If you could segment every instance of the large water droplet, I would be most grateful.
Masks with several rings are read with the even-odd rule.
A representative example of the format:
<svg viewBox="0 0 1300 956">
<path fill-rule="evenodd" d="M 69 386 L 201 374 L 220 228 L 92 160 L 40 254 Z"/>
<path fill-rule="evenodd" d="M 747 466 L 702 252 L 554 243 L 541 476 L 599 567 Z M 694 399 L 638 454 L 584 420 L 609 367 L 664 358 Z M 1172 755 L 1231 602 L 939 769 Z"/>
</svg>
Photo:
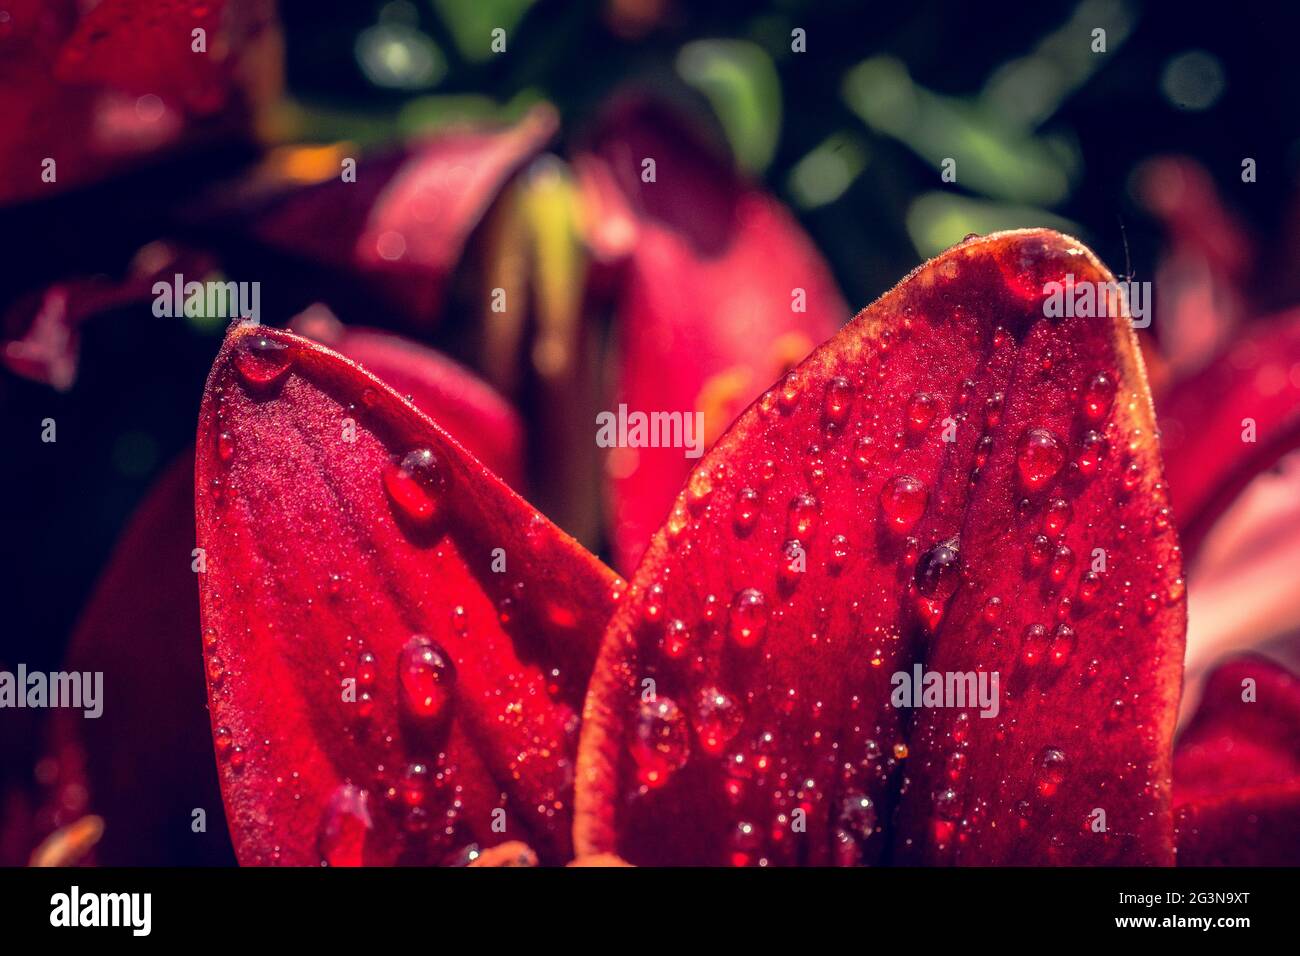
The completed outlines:
<svg viewBox="0 0 1300 956">
<path fill-rule="evenodd" d="M 1049 482 L 1059 471 L 1064 461 L 1064 452 L 1058 439 L 1048 429 L 1035 428 L 1025 431 L 1017 445 L 1017 467 L 1022 484 L 1028 491 L 1037 491 Z"/>
<path fill-rule="evenodd" d="M 1104 371 L 1099 371 L 1090 379 L 1085 388 L 1083 399 L 1083 409 L 1085 417 L 1092 422 L 1096 423 L 1102 421 L 1107 415 L 1110 409 L 1115 392 L 1115 384 L 1110 375 Z"/>
<path fill-rule="evenodd" d="M 668 697 L 658 696 L 652 701 L 641 703 L 635 723 L 630 749 L 638 770 L 639 780 L 646 786 L 652 788 L 663 785 L 675 771 L 685 764 L 689 756 L 688 725 L 678 705 Z"/>
<path fill-rule="evenodd" d="M 826 395 L 825 416 L 828 422 L 837 427 L 842 426 L 849 415 L 853 398 L 853 387 L 847 378 L 836 376 L 828 382 Z"/>
<path fill-rule="evenodd" d="M 906 534 L 917 522 L 923 514 L 928 503 L 928 490 L 923 482 L 913 477 L 904 475 L 895 477 L 886 483 L 880 495 L 880 505 L 889 528 L 897 534 Z"/>
<path fill-rule="evenodd" d="M 733 506 L 733 526 L 737 535 L 744 536 L 750 533 L 758 521 L 760 495 L 754 488 L 743 488 L 738 493 Z"/>
<path fill-rule="evenodd" d="M 289 370 L 292 359 L 292 350 L 288 344 L 266 335 L 254 335 L 246 338 L 234 352 L 234 365 L 239 375 L 246 384 L 254 389 L 266 389 L 282 380 Z"/>
<path fill-rule="evenodd" d="M 744 722 L 744 716 L 739 704 L 732 696 L 716 687 L 708 687 L 701 690 L 697 697 L 695 729 L 701 748 L 710 755 L 717 757 L 737 734 Z"/>
<path fill-rule="evenodd" d="M 907 428 L 914 434 L 921 434 L 926 430 L 935 417 L 937 405 L 934 397 L 926 393 L 918 393 L 910 400 L 907 412 Z"/>
<path fill-rule="evenodd" d="M 789 504 L 787 519 L 787 530 L 790 537 L 801 539 L 810 538 L 816 529 L 819 515 L 819 505 L 816 497 L 810 494 L 802 493 L 794 497 Z"/>
<path fill-rule="evenodd" d="M 446 713 L 454 689 L 455 669 L 450 658 L 440 646 L 427 636 L 417 635 L 409 640 L 400 655 L 398 676 L 404 705 L 410 714 L 423 720 L 437 720 Z"/>
<path fill-rule="evenodd" d="M 344 785 L 337 788 L 328 800 L 318 835 L 318 850 L 324 863 L 336 867 L 355 867 L 364 865 L 364 853 L 366 841 L 373 827 L 368 805 L 369 798 L 366 791 L 352 785 Z"/>
<path fill-rule="evenodd" d="M 438 518 L 443 507 L 447 482 L 445 472 L 437 455 L 430 448 L 418 448 L 407 453 L 398 465 L 390 465 L 383 474 L 383 484 L 394 506 L 403 517 L 421 526 L 428 526 Z"/>
<path fill-rule="evenodd" d="M 732 600 L 729 623 L 729 635 L 737 645 L 747 648 L 757 645 L 762 639 L 766 631 L 768 614 L 764 594 L 756 588 L 747 588 L 738 592 Z"/>
</svg>

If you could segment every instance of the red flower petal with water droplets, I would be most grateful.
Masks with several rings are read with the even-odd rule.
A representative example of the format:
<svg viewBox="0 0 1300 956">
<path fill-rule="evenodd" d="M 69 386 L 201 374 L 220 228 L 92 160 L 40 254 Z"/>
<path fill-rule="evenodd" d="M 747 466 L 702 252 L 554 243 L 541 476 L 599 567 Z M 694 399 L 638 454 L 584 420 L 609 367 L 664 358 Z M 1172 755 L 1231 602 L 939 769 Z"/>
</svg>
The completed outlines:
<svg viewBox="0 0 1300 956">
<path fill-rule="evenodd" d="M 451 128 L 399 152 L 360 161 L 354 182 L 343 182 L 336 170 L 327 181 L 283 191 L 254 213 L 248 228 L 257 240 L 295 260 L 342 271 L 345 277 L 363 281 L 366 291 L 421 324 L 431 323 L 440 313 L 444 294 L 470 235 L 507 180 L 553 136 L 558 121 L 553 110 L 545 105 L 536 107 L 512 128 Z"/>
<path fill-rule="evenodd" d="M 548 863 L 570 857 L 570 792 L 578 706 L 600 632 L 616 595 L 614 575 L 526 504 L 413 406 L 341 356 L 289 333 L 233 327 L 210 377 L 200 420 L 196 475 L 198 540 L 208 553 L 201 593 L 209 697 L 223 793 L 237 854 L 242 863 L 455 862 L 469 847 L 522 839 Z"/>
<path fill-rule="evenodd" d="M 1209 677 L 1199 711 L 1180 737 L 1175 755 L 1175 807 L 1177 826 L 1178 861 L 1180 865 L 1295 865 L 1300 862 L 1300 679 L 1263 657 L 1242 657 L 1221 666 Z"/>
<path fill-rule="evenodd" d="M 850 314 L 823 260 L 791 214 L 775 199 L 743 180 L 690 129 L 654 103 L 634 101 L 613 109 L 576 162 L 589 203 L 598 211 L 590 238 L 600 254 L 627 257 L 617 302 L 620 358 L 617 400 L 633 412 L 703 413 L 706 449 L 768 383 L 831 335 Z M 616 565 L 623 571 L 633 568 L 696 459 L 687 458 L 678 447 L 618 448 L 610 452 L 612 531 Z M 643 182 L 643 160 L 654 159 L 656 182 Z"/>
<path fill-rule="evenodd" d="M 1160 425 L 1172 499 L 1185 545 L 1192 555 L 1219 516 L 1253 478 L 1300 445 L 1300 310 L 1294 310 L 1256 323 L 1202 370 L 1181 382 L 1160 402 Z"/>
<path fill-rule="evenodd" d="M 1069 237 L 1034 229 L 966 241 L 920 267 L 750 407 L 695 469 L 680 499 L 685 517 L 659 530 L 607 632 L 586 704 L 578 767 L 574 845 L 579 854 L 615 852 L 635 863 L 1173 863 L 1170 758 L 1186 619 L 1177 542 L 1166 509 L 1149 395 L 1127 318 L 1045 318 L 1044 285 L 1072 274 L 1077 282 L 1114 280 L 1092 254 Z M 998 713 L 981 718 L 981 707 L 894 708 L 891 697 L 913 671 L 999 676 Z"/>
<path fill-rule="evenodd" d="M 53 717 L 54 807 L 67 803 L 59 794 L 89 791 L 89 806 L 109 824 L 95 854 L 101 863 L 117 865 L 160 865 L 227 861 L 231 852 L 220 817 L 221 802 L 205 700 L 198 591 L 194 570 L 194 456 L 192 452 L 176 462 L 152 488 L 120 539 L 72 640 L 66 662 L 66 669 L 109 673 L 117 702 L 97 720 L 83 720 L 79 711 L 55 711 Z M 518 475 L 522 466 L 521 426 L 508 405 L 481 381 L 438 353 L 388 334 L 344 328 L 317 310 L 294 323 L 366 367 L 409 397 L 418 408 L 440 422 L 486 465 L 500 475 Z M 179 842 L 173 836 L 177 819 L 188 819 L 194 807 L 206 810 L 210 836 Z M 137 746 L 147 726 L 152 745 Z"/>
</svg>

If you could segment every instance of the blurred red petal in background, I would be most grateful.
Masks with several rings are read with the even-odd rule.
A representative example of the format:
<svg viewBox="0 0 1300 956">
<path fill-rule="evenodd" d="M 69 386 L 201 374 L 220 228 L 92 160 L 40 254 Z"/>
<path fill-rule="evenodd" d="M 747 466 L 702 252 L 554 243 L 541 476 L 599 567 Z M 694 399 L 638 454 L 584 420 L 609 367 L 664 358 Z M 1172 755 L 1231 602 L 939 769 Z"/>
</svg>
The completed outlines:
<svg viewBox="0 0 1300 956">
<path fill-rule="evenodd" d="M 37 197 L 103 178 L 153 154 L 193 148 L 219 138 L 253 140 L 259 112 L 279 94 L 282 70 L 279 31 L 270 1 L 193 3 L 170 0 L 106 0 L 88 5 L 66 0 L 19 0 L 5 5 L 8 17 L 0 30 L 0 140 L 0 203 Z M 193 51 L 195 29 L 204 30 L 204 52 Z"/>
<path fill-rule="evenodd" d="M 749 402 L 838 328 L 849 314 L 827 266 L 791 213 L 779 202 L 739 176 L 694 129 L 661 106 L 639 98 L 616 105 L 598 123 L 575 162 L 590 214 L 587 232 L 595 254 L 625 270 L 615 294 L 618 361 L 614 404 L 627 404 L 629 412 L 703 413 L 706 450 Z M 612 448 L 606 462 L 614 564 L 625 572 L 633 568 L 696 459 L 686 458 L 682 448 Z"/>
<path fill-rule="evenodd" d="M 1179 865 L 1297 865 L 1300 859 L 1300 727 L 1300 680 L 1271 661 L 1252 656 L 1234 659 L 1218 668 L 1209 678 L 1199 711 L 1179 739 L 1175 755 L 1175 800 Z"/>
</svg>

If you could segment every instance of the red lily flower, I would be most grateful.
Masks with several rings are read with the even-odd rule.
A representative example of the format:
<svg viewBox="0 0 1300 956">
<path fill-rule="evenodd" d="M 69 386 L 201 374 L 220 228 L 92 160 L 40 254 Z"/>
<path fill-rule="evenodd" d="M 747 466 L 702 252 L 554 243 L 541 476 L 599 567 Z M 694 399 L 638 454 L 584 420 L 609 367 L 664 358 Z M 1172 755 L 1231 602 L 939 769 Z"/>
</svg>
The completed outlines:
<svg viewBox="0 0 1300 956">
<path fill-rule="evenodd" d="M 1257 493 L 1294 463 L 1300 337 L 1288 312 L 1227 343 L 1250 298 L 1236 290 L 1250 262 L 1239 232 L 1189 166 L 1177 194 L 1152 193 L 1178 237 L 1160 280 L 1178 288 L 1172 322 L 1189 354 L 1168 354 L 1152 390 L 1126 316 L 1047 318 L 1045 283 L 1114 279 L 1079 242 L 1041 229 L 970 238 L 926 263 L 836 334 L 848 311 L 817 251 L 782 205 L 733 171 L 692 125 L 644 99 L 624 99 L 598 117 L 565 160 L 543 155 L 558 122 L 544 105 L 512 127 L 458 128 L 361 161 L 357 182 L 339 182 L 339 148 L 273 151 L 249 180 L 206 193 L 179 218 L 237 264 L 249 251 L 312 283 L 281 316 L 319 297 L 368 311 L 379 301 L 403 325 L 482 356 L 487 375 L 550 441 L 525 448 L 523 416 L 452 360 L 390 334 L 346 326 L 315 306 L 284 330 L 233 326 L 210 372 L 194 454 L 171 466 L 130 525 L 72 641 L 68 667 L 116 674 L 121 703 L 100 722 L 54 715 L 34 778 L 0 778 L 0 860 L 281 864 L 1054 864 L 1289 863 L 1298 861 L 1295 677 L 1257 657 L 1223 664 L 1208 681 L 1201 709 L 1175 738 L 1180 689 L 1228 649 L 1286 637 L 1294 608 L 1250 552 L 1294 553 L 1294 544 L 1260 536 Z M 202 4 L 198 12 L 104 0 L 82 12 L 20 4 L 0 35 L 0 78 L 18 78 L 17 138 L 0 137 L 0 167 L 16 185 L 2 200 L 35 198 L 41 154 L 57 143 L 62 185 L 89 183 L 133 157 L 166 155 L 232 130 L 245 139 L 276 80 L 274 22 L 261 4 Z M 174 267 L 151 246 L 118 283 L 83 276 L 29 290 L 5 316 L 5 365 L 62 389 L 73 384 L 79 326 L 142 295 Z M 607 547 L 626 584 L 580 543 L 599 540 L 589 411 L 615 406 L 703 415 L 702 460 L 673 449 L 611 449 L 605 460 Z M 896 691 L 935 673 L 989 699 L 950 710 Z M 176 822 L 219 812 L 227 823 L 176 856 Z M 176 55 L 196 15 L 219 45 L 202 61 Z M 456 324 L 501 292 L 513 303 L 478 330 Z M 29 750 L 5 738 L 0 773 L 34 763 Z M 1243 613 L 1222 596 L 1245 581 L 1260 601 Z M 1193 628 L 1215 632 L 1183 653 L 1189 602 Z M 1203 309 L 1202 267 L 1224 314 Z M 1184 585 L 1184 546 L 1205 583 Z"/>
</svg>

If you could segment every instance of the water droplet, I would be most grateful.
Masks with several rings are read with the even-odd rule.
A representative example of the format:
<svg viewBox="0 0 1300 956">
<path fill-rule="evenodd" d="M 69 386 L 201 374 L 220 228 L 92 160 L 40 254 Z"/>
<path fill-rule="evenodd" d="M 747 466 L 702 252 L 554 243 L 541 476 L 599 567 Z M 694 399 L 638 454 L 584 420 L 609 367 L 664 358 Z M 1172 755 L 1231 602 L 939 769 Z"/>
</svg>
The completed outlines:
<svg viewBox="0 0 1300 956">
<path fill-rule="evenodd" d="M 224 661 L 218 656 L 214 654 L 208 657 L 207 664 L 207 674 L 209 682 L 213 687 L 219 687 L 225 679 Z"/>
<path fill-rule="evenodd" d="M 651 788 L 663 785 L 675 771 L 685 764 L 689 756 L 688 724 L 676 703 L 668 697 L 658 696 L 652 701 L 641 703 L 633 731 L 633 737 L 630 749 L 638 769 L 638 776 L 642 784 Z"/>
<path fill-rule="evenodd" d="M 1025 665 L 1033 667 L 1040 663 L 1048 651 L 1047 636 L 1047 631 L 1044 625 L 1036 623 L 1028 626 L 1025 631 L 1021 651 L 1021 660 Z"/>
<path fill-rule="evenodd" d="M 778 398 L 778 406 L 782 412 L 787 414 L 794 410 L 798 403 L 802 388 L 802 382 L 798 372 L 793 370 L 786 374 L 781 383 Z"/>
<path fill-rule="evenodd" d="M 993 446 L 993 440 L 992 436 L 986 434 L 981 437 L 976 446 L 974 454 L 974 463 L 976 469 L 983 468 L 986 463 Z"/>
<path fill-rule="evenodd" d="M 736 735 L 745 721 L 739 704 L 732 696 L 716 687 L 707 687 L 700 691 L 697 697 L 695 729 L 701 748 L 710 755 L 718 756 Z"/>
<path fill-rule="evenodd" d="M 958 584 L 959 554 L 958 538 L 955 537 L 930 549 L 919 559 L 914 575 L 918 596 L 916 600 L 917 610 L 928 631 L 934 633 L 941 622 L 947 606 Z"/>
<path fill-rule="evenodd" d="M 1104 371 L 1099 371 L 1090 379 L 1085 388 L 1083 399 L 1083 410 L 1086 417 L 1094 423 L 1102 421 L 1109 414 L 1115 391 L 1115 384 L 1109 374 Z"/>
<path fill-rule="evenodd" d="M 1057 625 L 1053 633 L 1049 654 L 1049 659 L 1052 664 L 1057 667 L 1063 666 L 1068 660 L 1072 654 L 1076 645 L 1076 635 L 1074 629 L 1068 624 L 1062 623 Z"/>
<path fill-rule="evenodd" d="M 689 630 L 685 622 L 679 619 L 673 619 L 666 625 L 661 644 L 664 655 L 670 659 L 677 660 L 685 656 L 689 646 Z"/>
<path fill-rule="evenodd" d="M 994 596 L 990 596 L 985 603 L 982 612 L 985 622 L 991 625 L 997 624 L 1001 620 L 1003 612 L 1003 602 L 1000 597 Z"/>
<path fill-rule="evenodd" d="M 1046 535 L 1038 534 L 1031 541 L 1028 555 L 1030 567 L 1040 568 L 1045 565 L 1052 551 L 1051 541 Z"/>
<path fill-rule="evenodd" d="M 753 488 L 743 488 L 737 495 L 733 505 L 733 526 L 737 535 L 744 536 L 752 531 L 758 520 L 760 497 L 759 493 Z"/>
<path fill-rule="evenodd" d="M 1049 482 L 1058 472 L 1064 461 L 1064 453 L 1057 438 L 1047 429 L 1031 428 L 1024 433 L 1017 445 L 1017 466 L 1022 485 L 1029 491 L 1037 491 Z"/>
<path fill-rule="evenodd" d="M 802 493 L 794 497 L 789 504 L 787 523 L 788 534 L 793 538 L 804 539 L 811 537 L 816 528 L 819 515 L 819 505 L 817 500 L 812 494 Z"/>
<path fill-rule="evenodd" d="M 1049 504 L 1044 514 L 1043 521 L 1043 527 L 1044 533 L 1053 538 L 1057 537 L 1063 533 L 1072 518 L 1072 507 L 1068 501 L 1062 498 L 1054 498 Z"/>
<path fill-rule="evenodd" d="M 747 648 L 753 647 L 761 641 L 766 631 L 768 614 L 764 595 L 758 589 L 749 588 L 738 591 L 732 602 L 729 623 L 729 635 L 737 645 Z"/>
<path fill-rule="evenodd" d="M 987 427 L 992 428 L 999 424 L 1002 418 L 1004 403 L 1004 393 L 999 391 L 990 395 L 986 401 L 985 406 L 985 420 Z"/>
<path fill-rule="evenodd" d="M 1099 574 L 1089 570 L 1082 577 L 1078 586 L 1077 595 L 1081 604 L 1090 604 L 1095 598 L 1101 584 L 1101 578 Z"/>
<path fill-rule="evenodd" d="M 1037 791 L 1040 796 L 1049 798 L 1055 795 L 1060 785 L 1064 781 L 1067 770 L 1068 762 L 1064 752 L 1057 748 L 1049 747 L 1043 749 L 1037 757 L 1035 778 Z"/>
<path fill-rule="evenodd" d="M 955 537 L 932 548 L 921 557 L 915 572 L 915 577 L 918 591 L 925 595 L 935 594 L 942 585 L 954 580 L 959 566 L 959 539 Z"/>
<path fill-rule="evenodd" d="M 369 799 L 367 791 L 351 785 L 343 785 L 336 789 L 327 803 L 317 840 L 318 851 L 325 864 L 336 867 L 344 866 L 348 867 L 363 866 L 366 840 L 373 827 L 368 805 Z"/>
<path fill-rule="evenodd" d="M 1059 585 L 1064 582 L 1074 563 L 1074 553 L 1068 546 L 1061 545 L 1054 552 L 1049 570 L 1049 576 L 1052 582 Z"/>
<path fill-rule="evenodd" d="M 235 351 L 234 362 L 236 370 L 246 384 L 255 389 L 266 389 L 282 380 L 289 370 L 292 359 L 292 352 L 288 344 L 266 335 L 255 335 L 247 337 Z"/>
<path fill-rule="evenodd" d="M 778 571 L 781 584 L 787 591 L 792 590 L 799 582 L 806 571 L 807 561 L 807 555 L 801 542 L 795 538 L 787 541 L 782 545 Z"/>
<path fill-rule="evenodd" d="M 450 658 L 443 649 L 428 637 L 416 634 L 401 651 L 398 674 L 403 703 L 410 714 L 423 720 L 436 720 L 446 713 L 454 687 L 455 670 Z"/>
<path fill-rule="evenodd" d="M 878 452 L 878 447 L 873 438 L 864 435 L 858 438 L 854 450 L 851 464 L 855 474 L 859 477 L 865 477 L 870 471 L 877 458 Z"/>
<path fill-rule="evenodd" d="M 363 652 L 358 655 L 356 671 L 356 681 L 359 688 L 372 688 L 377 679 L 377 661 L 375 655 L 370 652 Z"/>
<path fill-rule="evenodd" d="M 662 584 L 654 583 L 647 589 L 645 601 L 642 606 L 642 616 L 646 623 L 654 623 L 661 619 L 665 597 L 665 590 Z"/>
<path fill-rule="evenodd" d="M 682 539 L 690 523 L 690 516 L 687 508 L 679 497 L 675 503 L 666 523 L 666 534 L 670 545 L 676 547 Z"/>
<path fill-rule="evenodd" d="M 896 534 L 905 534 L 912 529 L 924 512 L 928 503 L 928 490 L 923 482 L 913 477 L 904 475 L 895 477 L 886 483 L 881 493 L 880 504 L 888 525 Z"/>
<path fill-rule="evenodd" d="M 1080 473 L 1087 477 L 1094 475 L 1098 470 L 1107 450 L 1107 443 L 1105 438 L 1096 431 L 1089 430 L 1082 436 L 1077 463 Z"/>
<path fill-rule="evenodd" d="M 834 574 L 840 573 L 846 565 L 850 551 L 849 543 L 847 537 L 841 534 L 833 536 L 830 543 L 831 547 L 830 558 L 828 565 L 830 571 Z"/>
<path fill-rule="evenodd" d="M 438 518 L 443 506 L 447 480 L 441 462 L 435 453 L 429 448 L 418 448 L 407 453 L 398 465 L 390 465 L 383 474 L 383 483 L 388 496 L 399 513 L 407 519 L 421 526 L 428 526 Z"/>
<path fill-rule="evenodd" d="M 919 434 L 924 432 L 934 419 L 936 412 L 936 403 L 934 397 L 926 393 L 917 393 L 910 401 L 907 412 L 907 427 L 914 434 Z"/>
<path fill-rule="evenodd" d="M 850 413 L 853 397 L 853 387 L 847 378 L 837 376 L 828 381 L 826 396 L 825 415 L 828 422 L 836 426 L 842 426 Z"/>
<path fill-rule="evenodd" d="M 231 461 L 234 456 L 235 450 L 235 445 L 233 435 L 228 431 L 221 431 L 217 437 L 217 454 L 220 461 L 227 463 Z"/>
</svg>

